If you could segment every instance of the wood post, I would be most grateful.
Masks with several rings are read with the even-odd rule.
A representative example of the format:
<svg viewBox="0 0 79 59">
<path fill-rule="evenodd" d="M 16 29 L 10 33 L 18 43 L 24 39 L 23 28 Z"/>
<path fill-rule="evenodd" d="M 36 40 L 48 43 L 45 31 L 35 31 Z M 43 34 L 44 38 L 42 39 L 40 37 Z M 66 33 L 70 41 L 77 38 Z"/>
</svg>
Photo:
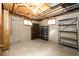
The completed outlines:
<svg viewBox="0 0 79 59">
<path fill-rule="evenodd" d="M 2 4 L 0 2 L 0 55 L 2 55 L 2 46 L 3 34 L 3 25 L 2 14 Z"/>
<path fill-rule="evenodd" d="M 4 27 L 3 32 L 4 36 L 3 34 L 4 43 L 4 47 L 5 46 L 4 50 L 9 49 L 10 45 L 10 20 L 9 15 L 10 17 L 9 12 L 9 11 L 4 9 L 3 12 L 3 18 L 4 22 L 3 20 L 4 26 L 2 27 Z"/>
</svg>

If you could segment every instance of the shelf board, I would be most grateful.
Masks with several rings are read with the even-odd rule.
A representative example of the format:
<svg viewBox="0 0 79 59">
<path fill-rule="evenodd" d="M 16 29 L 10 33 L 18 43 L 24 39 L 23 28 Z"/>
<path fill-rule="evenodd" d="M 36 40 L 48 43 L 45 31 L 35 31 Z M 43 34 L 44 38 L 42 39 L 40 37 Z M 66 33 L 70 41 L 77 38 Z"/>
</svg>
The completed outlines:
<svg viewBox="0 0 79 59">
<path fill-rule="evenodd" d="M 78 33 L 75 31 L 67 31 L 61 30 L 58 32 L 62 32 L 73 33 Z"/>
<path fill-rule="evenodd" d="M 76 21 L 77 17 L 73 17 L 75 18 L 72 18 L 60 20 L 58 21 L 63 21 L 72 20 L 73 19 L 74 20 L 75 19 Z"/>
<path fill-rule="evenodd" d="M 45 35 L 49 35 L 47 34 L 42 34 Z"/>
<path fill-rule="evenodd" d="M 64 39 L 73 41 L 77 41 L 77 39 L 75 39 L 68 37 L 61 37 L 59 38 Z"/>
<path fill-rule="evenodd" d="M 59 24 L 59 26 L 70 26 L 75 25 L 77 24 Z"/>
<path fill-rule="evenodd" d="M 64 42 L 62 42 L 59 44 L 66 46 L 74 48 L 77 48 L 77 45 L 76 44 L 72 44 Z"/>
<path fill-rule="evenodd" d="M 4 45 L 0 45 L 0 48 L 4 47 Z"/>
</svg>

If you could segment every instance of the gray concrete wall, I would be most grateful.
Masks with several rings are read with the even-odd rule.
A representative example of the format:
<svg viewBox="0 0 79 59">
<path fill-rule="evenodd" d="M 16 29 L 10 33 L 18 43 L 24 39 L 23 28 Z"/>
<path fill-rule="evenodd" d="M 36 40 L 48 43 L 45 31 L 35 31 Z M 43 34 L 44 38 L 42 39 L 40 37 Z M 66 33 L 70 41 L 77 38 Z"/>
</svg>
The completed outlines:
<svg viewBox="0 0 79 59">
<path fill-rule="evenodd" d="M 26 40 L 25 41 L 31 40 L 31 26 L 29 25 L 25 25 L 23 24 L 24 20 L 23 22 L 24 18 L 16 16 L 12 16 L 11 15 L 10 20 L 12 20 L 12 33 L 10 42 L 12 43 L 22 41 Z M 32 23 L 38 23 L 40 22 L 32 21 Z M 11 17 L 12 17 L 12 18 L 11 19 Z M 27 19 L 26 18 L 26 20 L 27 20 Z"/>
<path fill-rule="evenodd" d="M 67 19 L 67 18 L 78 17 L 79 19 L 79 12 L 75 12 L 73 13 L 67 14 L 56 17 L 56 24 L 50 25 L 49 26 L 49 40 L 51 41 L 58 42 L 58 20 Z M 40 23 L 41 26 L 46 26 L 44 25 L 48 26 L 48 20 L 46 18 L 44 21 L 43 19 Z M 68 23 L 67 21 L 66 23 Z M 72 35 L 74 35 L 73 33 Z M 68 27 L 68 29 L 69 29 L 69 28 Z"/>
</svg>

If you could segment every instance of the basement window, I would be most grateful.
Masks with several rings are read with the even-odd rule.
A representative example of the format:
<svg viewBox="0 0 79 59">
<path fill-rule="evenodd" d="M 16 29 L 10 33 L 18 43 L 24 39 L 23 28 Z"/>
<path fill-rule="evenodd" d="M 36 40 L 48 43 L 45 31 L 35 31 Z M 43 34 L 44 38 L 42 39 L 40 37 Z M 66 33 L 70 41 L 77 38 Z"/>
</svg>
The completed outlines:
<svg viewBox="0 0 79 59">
<path fill-rule="evenodd" d="M 32 22 L 29 20 L 24 20 L 24 25 L 32 25 Z"/>
<path fill-rule="evenodd" d="M 55 23 L 55 19 L 49 19 L 48 21 L 48 25 L 56 24 Z"/>
</svg>

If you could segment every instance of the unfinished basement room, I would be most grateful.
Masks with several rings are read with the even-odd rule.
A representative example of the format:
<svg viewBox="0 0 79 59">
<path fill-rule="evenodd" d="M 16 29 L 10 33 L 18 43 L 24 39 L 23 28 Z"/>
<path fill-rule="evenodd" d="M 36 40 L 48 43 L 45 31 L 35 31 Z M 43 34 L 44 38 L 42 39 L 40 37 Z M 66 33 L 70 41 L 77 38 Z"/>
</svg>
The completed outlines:
<svg viewBox="0 0 79 59">
<path fill-rule="evenodd" d="M 3 56 L 78 56 L 79 54 L 79 3 L 0 3 L 0 55 Z"/>
</svg>

